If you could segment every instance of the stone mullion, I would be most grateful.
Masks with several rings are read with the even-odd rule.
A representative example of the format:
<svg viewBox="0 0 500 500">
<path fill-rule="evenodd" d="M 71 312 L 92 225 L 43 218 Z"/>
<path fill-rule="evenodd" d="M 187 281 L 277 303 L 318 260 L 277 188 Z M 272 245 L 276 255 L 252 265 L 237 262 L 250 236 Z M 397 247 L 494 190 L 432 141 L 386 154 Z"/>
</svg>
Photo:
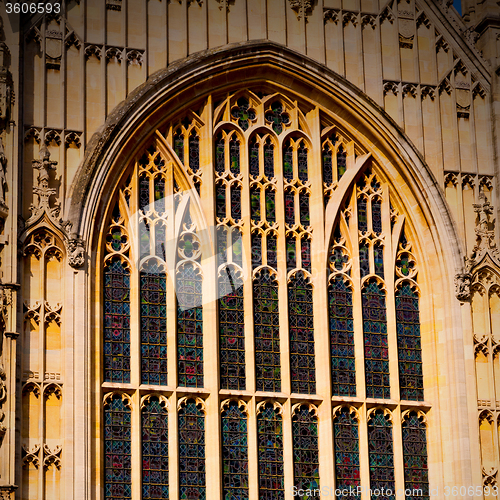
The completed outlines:
<svg viewBox="0 0 500 500">
<path fill-rule="evenodd" d="M 46 352 L 46 298 L 47 300 L 46 287 L 47 278 L 46 271 L 46 249 L 43 249 L 40 261 L 40 278 L 42 303 L 40 309 L 40 349 L 39 358 L 40 360 L 39 375 L 40 394 L 39 399 L 39 416 L 38 429 L 40 448 L 38 452 L 39 457 L 38 478 L 38 499 L 43 500 L 45 497 L 45 483 L 44 452 L 45 437 L 44 434 L 45 393 L 44 395 L 45 384 L 44 384 L 46 365 L 45 360 Z M 46 113 L 44 116 L 44 124 L 45 122 Z M 44 90 L 44 96 L 46 95 Z"/>
<path fill-rule="evenodd" d="M 220 376 L 219 371 L 219 342 L 216 294 L 217 280 L 217 261 L 216 257 L 217 241 L 216 231 L 214 231 L 214 259 L 206 259 L 203 268 L 203 353 L 204 387 L 212 396 L 206 399 L 205 429 L 206 489 L 206 499 L 216 499 L 221 498 L 222 491 L 221 484 L 221 459 L 220 414 L 218 393 Z M 203 127 L 200 139 L 200 165 L 207 165 L 203 173 L 204 181 L 202 187 L 206 189 L 204 194 L 207 201 L 204 207 L 207 223 L 212 227 L 216 228 L 215 209 L 215 173 L 213 161 L 213 107 L 212 98 L 209 97 L 203 119 L 207 126 Z M 226 138 L 225 142 L 226 154 L 226 172 L 229 165 L 229 142 Z M 215 300 L 210 300 L 211 296 Z"/>
<path fill-rule="evenodd" d="M 370 485 L 369 453 L 367 421 L 367 409 L 365 403 L 358 411 L 359 418 L 358 422 L 359 442 L 360 479 L 360 484 L 362 488 L 361 496 L 361 500 L 369 500 L 370 496 L 368 492 Z"/>
<path fill-rule="evenodd" d="M 258 447 L 257 424 L 257 419 L 255 407 L 255 396 L 247 404 L 247 431 L 248 435 L 247 440 L 248 448 L 248 470 L 249 492 L 249 500 L 258 500 L 259 496 L 259 483 L 258 460 Z"/>
<path fill-rule="evenodd" d="M 394 461 L 395 483 L 395 490 L 402 490 L 405 488 L 404 465 L 403 443 L 402 432 L 402 416 L 401 405 L 392 411 L 393 423 L 393 447 Z"/>
<path fill-rule="evenodd" d="M 292 500 L 297 497 L 292 496 L 292 490 L 294 483 L 294 471 L 293 448 L 292 423 L 291 414 L 291 399 L 287 399 L 283 405 L 282 419 L 283 427 L 283 446 L 284 468 L 284 484 L 285 500 Z"/>
<path fill-rule="evenodd" d="M 169 494 L 170 498 L 179 498 L 179 449 L 178 422 L 177 393 L 174 391 L 168 399 L 168 457 L 169 479 Z"/>
<path fill-rule="evenodd" d="M 131 396 L 132 401 L 131 410 L 131 445 L 132 467 L 131 475 L 132 491 L 132 498 L 141 499 L 142 481 L 142 454 L 141 443 L 142 439 L 141 412 L 141 397 L 140 393 L 137 389 Z"/>
</svg>

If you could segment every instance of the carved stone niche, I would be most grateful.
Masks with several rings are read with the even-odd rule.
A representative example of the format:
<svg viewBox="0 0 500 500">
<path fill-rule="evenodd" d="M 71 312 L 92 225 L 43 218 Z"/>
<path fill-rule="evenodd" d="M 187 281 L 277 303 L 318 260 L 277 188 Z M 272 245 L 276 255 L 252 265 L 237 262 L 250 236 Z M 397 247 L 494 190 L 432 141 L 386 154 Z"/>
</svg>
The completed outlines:
<svg viewBox="0 0 500 500">
<path fill-rule="evenodd" d="M 61 65 L 63 36 L 62 32 L 55 30 L 46 30 L 45 35 L 45 44 L 46 66 L 48 69 L 52 69 L 59 70 Z"/>
</svg>

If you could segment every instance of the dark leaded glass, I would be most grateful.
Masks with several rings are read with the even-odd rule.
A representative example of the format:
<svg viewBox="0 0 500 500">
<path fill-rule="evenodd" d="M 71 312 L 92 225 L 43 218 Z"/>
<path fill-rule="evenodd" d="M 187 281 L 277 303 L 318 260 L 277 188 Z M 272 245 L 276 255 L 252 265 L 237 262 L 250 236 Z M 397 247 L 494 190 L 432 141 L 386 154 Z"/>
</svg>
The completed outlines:
<svg viewBox="0 0 500 500">
<path fill-rule="evenodd" d="M 257 391 L 276 392 L 281 392 L 280 349 L 278 284 L 275 278 L 268 270 L 264 269 L 256 277 L 253 284 L 254 306 L 254 323 L 256 378 Z"/>
<path fill-rule="evenodd" d="M 250 104 L 247 98 L 241 96 L 237 101 L 237 106 L 233 107 L 231 111 L 231 114 L 233 118 L 238 120 L 239 125 L 245 132 L 249 126 L 249 121 L 255 120 L 255 113 L 253 109 L 249 109 Z"/>
<path fill-rule="evenodd" d="M 295 212 L 294 193 L 289 191 L 284 193 L 285 209 L 285 222 L 292 227 L 295 223 Z"/>
<path fill-rule="evenodd" d="M 131 415 L 130 408 L 124 403 L 120 394 L 116 394 L 106 401 L 104 408 L 104 441 L 105 463 L 105 480 L 104 497 L 106 500 L 125 499 L 132 499 L 131 486 Z"/>
<path fill-rule="evenodd" d="M 300 222 L 302 226 L 306 227 L 310 225 L 309 201 L 309 194 L 306 192 L 301 192 L 299 195 L 300 218 Z"/>
<path fill-rule="evenodd" d="M 165 224 L 161 222 L 157 222 L 155 225 L 155 255 L 161 259 L 166 260 L 165 243 L 166 245 L 166 228 Z"/>
<path fill-rule="evenodd" d="M 378 198 L 374 198 L 372 201 L 372 227 L 373 231 L 376 235 L 380 235 L 382 232 L 382 222 L 381 207 L 382 201 Z"/>
<path fill-rule="evenodd" d="M 333 169 L 332 162 L 332 153 L 329 145 L 325 145 L 325 146 L 322 152 L 322 157 L 323 163 L 322 161 L 323 171 L 323 182 L 329 187 L 333 182 L 332 167 Z"/>
<path fill-rule="evenodd" d="M 298 178 L 305 183 L 308 179 L 308 151 L 305 145 L 301 144 L 297 151 L 298 165 Z"/>
<path fill-rule="evenodd" d="M 198 135 L 194 132 L 192 132 L 189 138 L 189 166 L 194 174 L 198 173 L 199 168 L 199 139 Z"/>
<path fill-rule="evenodd" d="M 359 231 L 364 232 L 368 231 L 367 212 L 367 201 L 364 197 L 360 197 L 357 201 L 358 201 L 357 205 L 358 211 L 358 227 Z"/>
<path fill-rule="evenodd" d="M 264 145 L 264 175 L 269 179 L 274 178 L 274 146 L 269 139 L 268 139 Z"/>
<path fill-rule="evenodd" d="M 140 299 L 141 351 L 141 382 L 144 384 L 167 385 L 167 341 L 166 308 L 166 276 L 159 268 L 155 261 L 150 261 L 146 267 L 140 272 Z"/>
<path fill-rule="evenodd" d="M 392 433 L 392 425 L 387 415 L 385 415 L 383 410 L 380 409 L 371 414 L 368 426 L 369 459 L 370 477 L 370 487 L 372 490 L 389 490 L 393 494 L 377 495 L 371 495 L 373 500 L 395 500 L 395 484 L 393 446 Z"/>
<path fill-rule="evenodd" d="M 283 155 L 283 174 L 285 179 L 289 181 L 293 179 L 294 174 L 293 169 L 293 149 L 291 145 L 289 140 L 284 144 Z"/>
<path fill-rule="evenodd" d="M 272 233 L 267 233 L 267 264 L 277 270 L 277 239 L 276 235 Z"/>
<path fill-rule="evenodd" d="M 219 134 L 216 140 L 215 151 L 215 156 L 216 172 L 220 174 L 224 173 L 225 169 L 225 142 L 222 134 Z"/>
<path fill-rule="evenodd" d="M 234 273 L 231 268 L 225 267 L 219 279 L 219 331 L 220 353 L 220 385 L 222 389 L 245 390 L 245 349 L 243 295 L 243 284 L 241 280 L 234 277 Z"/>
<path fill-rule="evenodd" d="M 251 246 L 252 244 L 251 250 L 252 268 L 254 269 L 262 264 L 262 235 L 258 232 L 253 232 L 251 239 Z"/>
<path fill-rule="evenodd" d="M 234 184 L 231 187 L 231 216 L 235 221 L 239 221 L 241 218 L 241 186 Z"/>
<path fill-rule="evenodd" d="M 242 236 L 238 229 L 234 228 L 231 234 L 231 239 L 232 259 L 233 263 L 241 267 L 243 266 L 242 240 Z"/>
<path fill-rule="evenodd" d="M 373 248 L 374 253 L 374 257 L 375 273 L 376 274 L 382 278 L 384 278 L 384 268 L 383 251 L 383 247 L 380 243 L 376 243 Z"/>
<path fill-rule="evenodd" d="M 227 228 L 224 226 L 217 226 L 217 246 L 218 266 L 227 263 Z"/>
<path fill-rule="evenodd" d="M 118 259 L 106 264 L 104 271 L 104 378 L 105 382 L 130 383 L 130 274 L 127 268 Z"/>
<path fill-rule="evenodd" d="M 409 400 L 424 401 L 423 386 L 422 361 L 419 313 L 419 299 L 417 294 L 411 289 L 411 285 L 405 281 L 400 289 L 396 291 L 396 317 L 398 348 L 400 393 L 401 400 Z"/>
<path fill-rule="evenodd" d="M 259 144 L 255 138 L 253 138 L 249 146 L 249 170 L 251 175 L 256 177 L 260 175 L 259 162 L 259 148 L 260 148 Z"/>
<path fill-rule="evenodd" d="M 184 135 L 181 129 L 177 129 L 175 134 L 174 137 L 174 150 L 179 159 L 181 163 L 184 163 Z"/>
<path fill-rule="evenodd" d="M 191 398 L 184 401 L 181 406 L 178 413 L 179 451 L 179 474 L 180 500 L 206 500 L 205 463 L 205 430 L 204 413 L 198 407 L 196 400 Z"/>
<path fill-rule="evenodd" d="M 140 250 L 140 254 L 141 258 L 150 255 L 150 225 L 148 219 L 142 219 L 139 223 L 140 243 L 139 241 Z"/>
<path fill-rule="evenodd" d="M 238 175 L 240 172 L 240 146 L 239 141 L 234 137 L 230 142 L 230 170 L 233 175 Z"/>
<path fill-rule="evenodd" d="M 177 336 L 178 368 L 178 385 L 182 387 L 203 387 L 203 319 L 202 296 L 202 278 L 198 269 L 192 264 L 187 263 L 182 267 L 177 276 Z"/>
<path fill-rule="evenodd" d="M 342 146 L 341 145 L 338 149 L 337 154 L 337 180 L 339 181 L 346 171 L 346 159 L 347 155 Z"/>
<path fill-rule="evenodd" d="M 304 235 L 301 239 L 301 258 L 302 268 L 307 270 L 307 271 L 311 272 L 311 243 L 309 239 L 308 239 Z"/>
<path fill-rule="evenodd" d="M 318 419 L 306 404 L 302 404 L 299 408 L 296 409 L 292 419 L 293 456 L 294 462 L 294 485 L 297 489 L 310 490 L 319 490 L 319 459 L 318 436 Z M 302 496 L 301 499 L 308 500 L 319 497 L 319 493 L 311 496 L 307 495 Z"/>
<path fill-rule="evenodd" d="M 369 259 L 369 251 L 368 244 L 364 242 L 360 242 L 359 247 L 360 270 L 360 274 L 361 278 L 362 278 L 370 274 Z"/>
<path fill-rule="evenodd" d="M 256 222 L 260 222 L 261 218 L 260 195 L 260 187 L 256 186 L 252 186 L 250 189 L 250 194 L 251 216 L 252 220 Z"/>
<path fill-rule="evenodd" d="M 328 290 L 329 310 L 329 324 L 331 348 L 332 372 L 332 394 L 335 396 L 356 396 L 355 358 L 354 343 L 352 292 L 341 277 L 336 277 L 331 283 Z"/>
<path fill-rule="evenodd" d="M 114 226 L 111 230 L 111 234 L 107 236 L 107 241 L 111 244 L 111 248 L 115 251 L 121 251 L 122 245 L 126 244 L 127 238 L 122 232 L 122 228 Z"/>
<path fill-rule="evenodd" d="M 144 213 L 150 204 L 149 181 L 149 177 L 145 174 L 141 174 L 139 181 L 139 209 Z"/>
<path fill-rule="evenodd" d="M 154 181 L 154 208 L 156 212 L 160 215 L 164 215 L 165 211 L 165 181 L 163 176 L 157 176 Z"/>
<path fill-rule="evenodd" d="M 426 427 L 422 417 L 420 417 L 416 411 L 412 411 L 405 415 L 402 425 L 403 449 L 405 484 L 405 488 L 412 492 L 421 491 L 418 495 L 407 495 L 405 500 L 429 499 L 429 489 L 428 466 L 426 438 Z"/>
<path fill-rule="evenodd" d="M 274 131 L 279 135 L 283 130 L 283 125 L 288 124 L 290 120 L 288 114 L 283 111 L 283 107 L 281 103 L 276 101 L 271 104 L 271 110 L 267 111 L 265 115 L 266 120 L 271 124 Z"/>
<path fill-rule="evenodd" d="M 269 224 L 276 222 L 276 213 L 275 198 L 275 194 L 274 190 L 270 188 L 266 188 L 265 193 L 266 216 L 266 219 Z"/>
<path fill-rule="evenodd" d="M 144 404 L 141 410 L 142 430 L 142 500 L 165 499 L 169 499 L 168 454 L 168 411 L 157 396 L 152 396 Z"/>
<path fill-rule="evenodd" d="M 259 478 L 259 500 L 284 500 L 284 485 L 283 440 L 283 430 L 282 417 L 277 407 L 275 410 L 273 403 L 268 402 L 260 410 L 257 419 L 258 456 Z"/>
<path fill-rule="evenodd" d="M 297 268 L 296 251 L 296 241 L 294 236 L 287 236 L 286 241 L 286 253 L 287 271 Z"/>
<path fill-rule="evenodd" d="M 226 188 L 225 184 L 217 184 L 216 189 L 216 216 L 221 220 L 226 217 Z"/>
<path fill-rule="evenodd" d="M 288 286 L 288 303 L 289 317 L 290 351 L 291 389 L 293 393 L 308 394 L 314 394 L 316 390 L 315 373 L 314 342 L 313 309 L 313 295 L 312 286 L 306 281 L 306 277 L 304 273 L 298 272 L 291 279 Z"/>
<path fill-rule="evenodd" d="M 359 436 L 358 435 L 358 422 L 356 418 L 347 407 L 343 407 L 336 415 L 334 421 L 335 475 L 336 473 L 336 489 L 341 490 L 347 490 L 347 495 L 337 495 L 337 500 L 346 500 L 348 499 L 359 500 L 360 496 L 356 494 L 357 487 L 360 486 Z M 354 490 L 354 494 L 350 493 Z"/>
<path fill-rule="evenodd" d="M 371 281 L 362 289 L 362 304 L 365 358 L 366 396 L 370 398 L 379 398 L 390 399 L 389 365 L 388 356 L 387 326 L 385 293 L 375 281 Z"/>
<path fill-rule="evenodd" d="M 330 254 L 329 260 L 330 262 L 336 270 L 341 271 L 344 269 L 344 265 L 348 263 L 349 259 L 347 255 L 345 254 L 343 249 L 339 247 L 334 247 Z"/>
<path fill-rule="evenodd" d="M 396 265 L 399 269 L 401 273 L 404 276 L 409 276 L 412 271 L 414 267 L 414 263 L 410 261 L 410 257 L 408 253 L 403 253 L 401 254 L 400 254 L 397 260 Z"/>
<path fill-rule="evenodd" d="M 224 408 L 222 412 L 222 456 L 223 478 L 223 498 L 229 500 L 248 500 L 248 449 L 247 426 L 247 417 L 244 411 L 241 410 L 237 401 L 230 401 Z"/>
</svg>

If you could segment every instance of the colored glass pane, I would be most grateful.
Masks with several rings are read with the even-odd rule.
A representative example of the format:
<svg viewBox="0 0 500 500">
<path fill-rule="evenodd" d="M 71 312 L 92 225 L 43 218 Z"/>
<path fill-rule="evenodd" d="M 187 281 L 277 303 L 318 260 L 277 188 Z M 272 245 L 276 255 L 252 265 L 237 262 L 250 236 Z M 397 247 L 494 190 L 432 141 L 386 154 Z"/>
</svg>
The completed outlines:
<svg viewBox="0 0 500 500">
<path fill-rule="evenodd" d="M 240 145 L 237 139 L 233 138 L 230 142 L 230 170 L 233 175 L 238 175 L 240 172 Z"/>
<path fill-rule="evenodd" d="M 333 425 L 334 429 L 335 467 L 336 481 L 336 489 L 341 491 L 344 490 L 344 494 L 337 495 L 337 500 L 345 500 L 350 499 L 359 500 L 361 495 L 357 494 L 357 488 L 360 484 L 359 436 L 358 435 L 358 423 L 355 417 L 351 413 L 349 408 L 343 407 L 335 417 Z"/>
<path fill-rule="evenodd" d="M 241 186 L 233 184 L 231 187 L 231 213 L 232 217 L 235 221 L 239 221 L 241 218 Z"/>
<path fill-rule="evenodd" d="M 310 226 L 309 198 L 309 194 L 306 192 L 301 192 L 299 195 L 300 220 L 301 225 L 305 227 Z"/>
<path fill-rule="evenodd" d="M 256 222 L 260 222 L 261 218 L 260 195 L 260 187 L 256 186 L 250 188 L 251 219 Z"/>
<path fill-rule="evenodd" d="M 105 480 L 104 491 L 105 500 L 132 499 L 131 484 L 132 478 L 131 470 L 132 466 L 131 453 L 131 414 L 130 409 L 122 400 L 121 395 L 117 394 L 106 402 L 104 409 L 104 442 L 105 464 L 104 476 Z"/>
<path fill-rule="evenodd" d="M 347 264 L 349 260 L 348 256 L 345 254 L 343 249 L 339 247 L 334 247 L 330 254 L 329 260 L 330 262 L 336 270 L 341 271 L 344 269 L 345 264 Z"/>
<path fill-rule="evenodd" d="M 189 166 L 193 173 L 197 173 L 199 169 L 200 164 L 199 153 L 199 138 L 194 131 L 189 138 Z"/>
<path fill-rule="evenodd" d="M 360 269 L 360 273 L 361 279 L 369 274 L 370 274 L 369 259 L 369 250 L 368 245 L 364 242 L 360 242 L 359 249 Z"/>
<path fill-rule="evenodd" d="M 235 278 L 231 268 L 225 267 L 219 279 L 219 298 L 218 302 L 219 326 L 220 366 L 220 385 L 222 389 L 245 390 L 245 349 L 243 295 L 243 283 L 239 279 Z"/>
<path fill-rule="evenodd" d="M 374 198 L 376 199 L 372 199 L 372 228 L 374 233 L 378 235 L 382 234 L 382 220 L 381 207 L 382 201 L 378 198 Z"/>
<path fill-rule="evenodd" d="M 293 170 L 293 149 L 291 146 L 289 140 L 285 144 L 283 151 L 283 174 L 286 180 L 291 181 L 294 175 Z"/>
<path fill-rule="evenodd" d="M 164 260 L 165 262 L 166 258 L 165 246 L 166 242 L 166 227 L 164 223 L 158 222 L 155 226 L 155 252 L 156 256 Z"/>
<path fill-rule="evenodd" d="M 126 238 L 122 233 L 122 232 L 121 228 L 117 227 L 113 227 L 111 230 L 111 234 L 109 235 L 107 239 L 111 244 L 112 249 L 115 251 L 120 251 L 122 247 L 126 242 Z"/>
<path fill-rule="evenodd" d="M 311 270 L 311 244 L 310 240 L 303 236 L 301 239 L 301 260 L 302 268 L 305 269 L 310 272 Z"/>
<path fill-rule="evenodd" d="M 293 459 L 294 465 L 294 485 L 297 489 L 306 490 L 319 490 L 319 460 L 318 437 L 318 423 L 317 418 L 312 412 L 307 405 L 304 404 L 297 408 L 292 418 Z M 313 495 L 306 494 L 300 498 L 306 500 L 310 500 L 319 496 L 313 492 Z"/>
<path fill-rule="evenodd" d="M 376 274 L 382 278 L 384 278 L 384 266 L 383 251 L 383 247 L 381 244 L 378 243 L 373 246 L 374 257 L 375 273 Z"/>
<path fill-rule="evenodd" d="M 250 105 L 248 99 L 244 97 L 240 97 L 237 101 L 237 105 L 231 109 L 231 113 L 232 117 L 237 120 L 240 127 L 245 131 L 249 128 L 249 121 L 255 120 L 255 111 L 249 107 Z"/>
<path fill-rule="evenodd" d="M 329 145 L 325 145 L 325 146 L 322 152 L 323 179 L 323 182 L 328 186 L 332 185 L 333 181 L 332 168 L 332 153 Z"/>
<path fill-rule="evenodd" d="M 154 208 L 156 212 L 160 215 L 164 215 L 165 211 L 165 179 L 161 176 L 157 176 L 154 181 Z"/>
<path fill-rule="evenodd" d="M 178 385 L 182 387 L 203 387 L 203 318 L 202 297 L 202 278 L 197 268 L 192 264 L 185 264 L 177 274 L 177 342 L 178 364 Z"/>
<path fill-rule="evenodd" d="M 304 144 L 301 144 L 297 151 L 298 165 L 298 177 L 302 182 L 306 182 L 308 179 L 308 151 Z"/>
<path fill-rule="evenodd" d="M 376 282 L 372 281 L 362 289 L 362 306 L 364 339 L 365 361 L 366 395 L 370 398 L 379 398 L 390 399 L 389 367 L 385 292 L 381 290 Z"/>
<path fill-rule="evenodd" d="M 139 209 L 143 212 L 145 212 L 150 204 L 149 182 L 149 178 L 146 174 L 142 174 L 139 180 Z"/>
<path fill-rule="evenodd" d="M 105 382 L 130 383 L 130 275 L 128 270 L 118 259 L 106 264 L 104 271 L 104 378 Z"/>
<path fill-rule="evenodd" d="M 168 411 L 161 403 L 158 397 L 153 396 L 145 402 L 141 410 L 142 450 L 142 500 L 165 499 L 169 499 L 168 455 Z"/>
<path fill-rule="evenodd" d="M 139 243 L 140 249 L 140 254 L 141 258 L 150 255 L 150 225 L 148 219 L 143 219 L 139 221 L 139 231 L 140 239 Z"/>
<path fill-rule="evenodd" d="M 287 191 L 284 196 L 285 206 L 285 223 L 291 226 L 295 225 L 295 212 L 294 193 Z"/>
<path fill-rule="evenodd" d="M 249 170 L 251 175 L 256 177 L 260 175 L 259 162 L 259 144 L 255 138 L 250 142 L 249 151 L 250 151 L 249 156 Z"/>
<path fill-rule="evenodd" d="M 166 276 L 158 267 L 158 263 L 151 261 L 140 274 L 140 323 L 141 345 L 141 382 L 144 384 L 167 385 L 167 337 L 166 314 Z"/>
<path fill-rule="evenodd" d="M 406 496 L 406 500 L 415 500 L 420 499 L 429 500 L 429 489 L 428 466 L 426 435 L 426 429 L 425 424 L 419 416 L 416 411 L 411 411 L 405 417 L 402 424 L 403 450 L 404 471 L 405 481 L 405 488 L 412 493 Z M 411 494 L 420 490 L 418 494 Z"/>
<path fill-rule="evenodd" d="M 222 134 L 219 134 L 216 140 L 215 149 L 215 162 L 216 172 L 220 174 L 224 173 L 225 169 L 225 143 Z"/>
<path fill-rule="evenodd" d="M 286 253 L 287 271 L 297 268 L 296 253 L 296 242 L 295 237 L 289 235 L 286 239 Z"/>
<path fill-rule="evenodd" d="M 252 268 L 254 269 L 262 264 L 262 236 L 258 231 L 252 234 L 251 242 L 252 246 L 251 250 Z"/>
<path fill-rule="evenodd" d="M 314 342 L 313 307 L 313 295 L 312 286 L 307 283 L 305 274 L 299 271 L 290 280 L 288 287 L 288 300 L 290 347 L 290 355 L 291 389 L 293 393 L 308 394 L 315 394 L 316 390 L 315 373 Z"/>
<path fill-rule="evenodd" d="M 253 284 L 254 308 L 254 333 L 255 343 L 256 385 L 258 391 L 275 392 L 281 392 L 280 346 L 279 331 L 279 310 L 278 283 L 270 272 L 264 268 L 256 277 Z"/>
<path fill-rule="evenodd" d="M 187 399 L 182 404 L 179 410 L 178 415 L 179 451 L 179 491 L 181 500 L 206 500 L 205 435 L 205 418 L 203 413 L 198 407 L 196 400 L 192 399 Z"/>
<path fill-rule="evenodd" d="M 242 238 L 240 231 L 234 228 L 231 234 L 231 239 L 232 259 L 233 263 L 241 267 L 243 266 Z"/>
<path fill-rule="evenodd" d="M 267 188 L 265 192 L 266 217 L 267 223 L 272 223 L 276 222 L 276 215 L 275 196 L 275 192 L 271 188 Z"/>
<path fill-rule="evenodd" d="M 328 290 L 329 312 L 329 323 L 331 350 L 332 374 L 332 394 L 335 396 L 356 396 L 355 358 L 354 345 L 353 311 L 352 296 L 352 291 L 340 276 L 331 282 Z"/>
<path fill-rule="evenodd" d="M 284 129 L 283 125 L 289 124 L 290 120 L 288 114 L 284 112 L 283 107 L 281 103 L 276 101 L 271 104 L 271 109 L 266 112 L 265 116 L 266 120 L 270 123 L 274 131 L 279 135 Z"/>
<path fill-rule="evenodd" d="M 358 221 L 358 227 L 359 231 L 364 232 L 368 231 L 367 212 L 367 201 L 364 197 L 360 197 L 357 201 L 358 201 L 357 205 Z"/>
<path fill-rule="evenodd" d="M 267 233 L 267 264 L 277 270 L 277 236 L 271 233 Z"/>
<path fill-rule="evenodd" d="M 181 129 L 177 129 L 175 134 L 174 137 L 174 150 L 179 159 L 181 163 L 184 163 L 184 134 L 183 134 Z"/>
<path fill-rule="evenodd" d="M 274 178 L 274 145 L 268 139 L 264 145 L 264 175 L 269 179 Z"/>
<path fill-rule="evenodd" d="M 396 291 L 396 322 L 398 345 L 400 396 L 402 400 L 424 401 L 423 386 L 422 359 L 419 313 L 419 301 L 418 296 L 411 288 L 410 283 L 404 282 L 400 289 Z"/>
<path fill-rule="evenodd" d="M 216 216 L 221 220 L 226 217 L 226 188 L 224 184 L 217 184 L 216 189 Z"/>
<path fill-rule="evenodd" d="M 382 410 L 377 410 L 369 416 L 370 418 L 368 424 L 369 465 L 370 473 L 370 486 L 372 491 L 377 490 L 380 494 L 378 495 L 372 494 L 371 498 L 374 500 L 395 500 L 395 484 L 394 463 L 392 429 L 392 424 Z M 393 494 L 382 494 L 382 488 L 386 492 L 389 490 Z"/>
<path fill-rule="evenodd" d="M 257 422 L 259 489 L 259 500 L 284 500 L 284 479 L 283 446 L 283 430 L 282 417 L 272 403 L 266 403 L 258 415 Z"/>
<path fill-rule="evenodd" d="M 217 248 L 218 266 L 219 266 L 227 262 L 227 249 L 228 245 L 227 240 L 227 228 L 223 226 L 217 226 Z"/>
<path fill-rule="evenodd" d="M 339 181 L 346 171 L 346 159 L 347 155 L 342 146 L 340 146 L 337 152 L 337 180 Z"/>
</svg>

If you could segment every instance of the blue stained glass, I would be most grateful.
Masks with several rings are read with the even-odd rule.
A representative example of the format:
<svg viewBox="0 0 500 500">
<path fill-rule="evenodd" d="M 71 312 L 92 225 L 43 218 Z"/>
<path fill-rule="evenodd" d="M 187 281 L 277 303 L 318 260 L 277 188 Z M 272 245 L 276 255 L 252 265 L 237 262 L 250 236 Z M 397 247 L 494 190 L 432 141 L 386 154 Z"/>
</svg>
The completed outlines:
<svg viewBox="0 0 500 500">
<path fill-rule="evenodd" d="M 307 405 L 302 404 L 295 412 L 292 418 L 293 458 L 294 464 L 294 484 L 297 489 L 310 490 L 319 490 L 319 459 L 318 436 L 318 418 L 312 413 Z M 305 500 L 311 500 L 318 497 L 318 494 L 306 495 L 300 497 Z"/>
<path fill-rule="evenodd" d="M 168 411 L 161 403 L 158 397 L 154 396 L 147 400 L 141 410 L 142 432 L 142 500 L 165 499 L 169 499 L 168 455 Z"/>
<path fill-rule="evenodd" d="M 428 466 L 426 435 L 426 425 L 416 411 L 411 411 L 405 417 L 402 424 L 403 449 L 405 488 L 413 492 L 421 490 L 422 494 L 417 495 L 407 495 L 405 500 L 415 500 L 420 499 L 429 500 L 429 489 Z"/>
<path fill-rule="evenodd" d="M 356 494 L 357 488 L 360 484 L 359 438 L 358 433 L 358 422 L 347 407 L 343 407 L 335 417 L 333 426 L 334 426 L 335 469 L 336 479 L 336 489 L 341 490 L 347 490 L 346 495 L 341 494 L 337 496 L 337 500 L 345 500 L 350 499 L 359 500 L 360 496 Z M 354 490 L 354 494 L 350 493 Z"/>
<path fill-rule="evenodd" d="M 362 290 L 362 305 L 364 338 L 365 360 L 366 396 L 370 398 L 377 398 L 390 399 L 389 363 L 388 358 L 388 347 L 385 292 L 380 288 L 376 282 L 371 280 Z"/>
<path fill-rule="evenodd" d="M 177 342 L 178 364 L 178 386 L 183 387 L 203 387 L 203 318 L 202 295 L 202 278 L 197 268 L 192 264 L 187 263 L 182 267 L 177 276 Z"/>
<path fill-rule="evenodd" d="M 307 281 L 305 274 L 298 271 L 290 280 L 288 287 L 288 300 L 290 348 L 291 389 L 293 393 L 308 394 L 315 394 L 316 390 L 315 371 L 313 308 L 313 294 L 312 287 Z"/>
<path fill-rule="evenodd" d="M 257 391 L 281 392 L 280 344 L 278 283 L 273 276 L 267 269 L 263 269 L 256 277 L 253 284 L 254 306 L 254 327 L 255 349 L 256 381 Z"/>
<path fill-rule="evenodd" d="M 272 233 L 267 233 L 267 264 L 277 270 L 277 239 L 276 235 Z"/>
<path fill-rule="evenodd" d="M 410 283 L 404 282 L 399 290 L 396 291 L 396 316 L 398 347 L 399 367 L 400 395 L 402 400 L 424 401 L 423 386 L 422 359 L 419 313 L 419 301 L 418 296 L 411 288 Z"/>
<path fill-rule="evenodd" d="M 395 485 L 394 462 L 392 432 L 392 424 L 382 410 L 377 410 L 369 416 L 371 417 L 368 423 L 369 462 L 370 474 L 370 486 L 372 490 L 382 491 L 382 489 L 392 491 L 394 495 L 372 495 L 372 500 L 395 500 Z"/>
<path fill-rule="evenodd" d="M 247 416 L 239 407 L 237 401 L 232 401 L 223 409 L 222 416 L 222 456 L 223 478 L 223 498 L 229 500 L 248 500 L 248 450 L 247 427 Z"/>
<path fill-rule="evenodd" d="M 130 383 L 130 275 L 128 270 L 118 259 L 107 263 L 104 270 L 104 381 L 109 382 Z"/>
<path fill-rule="evenodd" d="M 104 475 L 105 479 L 104 496 L 105 500 L 113 500 L 118 499 L 123 500 L 132 498 L 131 487 L 132 476 L 131 471 L 132 466 L 131 451 L 131 415 L 130 408 L 125 405 L 120 394 L 115 394 L 106 403 L 104 409 L 104 438 L 105 468 Z"/>
<path fill-rule="evenodd" d="M 167 342 L 166 309 L 166 275 L 160 271 L 156 262 L 150 262 L 140 274 L 140 298 L 141 302 L 140 311 L 141 339 L 141 382 L 144 384 L 167 385 Z"/>
<path fill-rule="evenodd" d="M 331 350 L 332 374 L 332 394 L 335 396 L 356 396 L 355 358 L 354 345 L 353 311 L 352 298 L 352 292 L 341 277 L 338 277 L 333 280 L 328 289 L 329 311 L 329 319 Z"/>
<path fill-rule="evenodd" d="M 245 390 L 245 347 L 244 324 L 243 291 L 243 284 L 241 280 L 235 278 L 231 268 L 225 267 L 219 280 L 219 301 L 218 299 L 220 358 L 220 384 L 222 389 Z"/>
<path fill-rule="evenodd" d="M 283 451 L 283 430 L 282 417 L 272 403 L 266 403 L 264 407 L 258 415 L 257 422 L 259 473 L 259 500 L 284 500 L 284 474 Z"/>
<path fill-rule="evenodd" d="M 179 451 L 179 487 L 181 500 L 206 500 L 206 477 L 205 454 L 205 419 L 204 414 L 198 407 L 196 400 L 191 398 L 183 402 L 179 410 L 178 415 Z"/>
<path fill-rule="evenodd" d="M 274 178 L 274 146 L 269 139 L 268 139 L 264 145 L 264 175 L 269 179 Z"/>
<path fill-rule="evenodd" d="M 260 175 L 259 160 L 259 144 L 255 138 L 251 140 L 249 148 L 249 170 L 251 175 L 256 177 Z"/>
<path fill-rule="evenodd" d="M 364 197 L 360 197 L 357 201 L 358 215 L 358 227 L 359 231 L 364 232 L 368 231 L 367 210 L 367 201 Z"/>
</svg>

